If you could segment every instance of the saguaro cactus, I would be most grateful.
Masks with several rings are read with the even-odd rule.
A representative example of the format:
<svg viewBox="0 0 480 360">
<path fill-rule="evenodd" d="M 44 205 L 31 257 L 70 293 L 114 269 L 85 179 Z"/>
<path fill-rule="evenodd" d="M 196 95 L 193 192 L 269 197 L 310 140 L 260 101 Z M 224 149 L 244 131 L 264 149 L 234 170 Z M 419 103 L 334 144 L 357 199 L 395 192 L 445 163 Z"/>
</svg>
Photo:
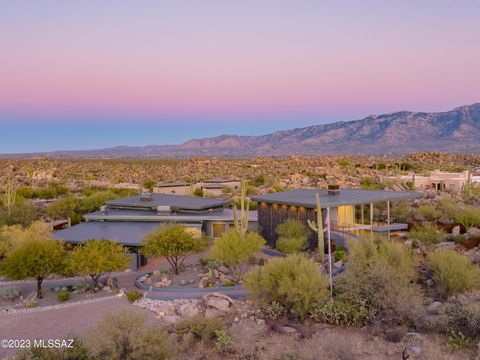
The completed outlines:
<svg viewBox="0 0 480 360">
<path fill-rule="evenodd" d="M 247 184 L 246 181 L 242 180 L 241 183 L 240 207 L 240 216 L 238 216 L 237 211 L 237 206 L 235 205 L 233 210 L 234 224 L 236 230 L 243 236 L 245 236 L 248 229 L 248 224 L 249 220 L 248 216 L 250 203 L 250 199 L 246 195 Z"/>
<path fill-rule="evenodd" d="M 9 217 L 11 215 L 11 211 L 16 201 L 16 189 L 15 191 L 13 180 L 10 179 L 7 183 L 7 185 L 4 193 L 2 199 L 3 204 L 7 210 L 7 213 Z"/>
<path fill-rule="evenodd" d="M 471 172 L 472 171 L 468 170 L 468 175 L 467 180 L 464 186 L 464 193 L 465 197 L 469 198 L 471 195 Z"/>
<path fill-rule="evenodd" d="M 324 260 L 324 242 L 323 225 L 323 221 L 321 209 L 320 198 L 319 194 L 317 192 L 316 196 L 317 214 L 317 219 L 316 223 L 312 221 L 309 218 L 307 221 L 308 225 L 318 236 L 318 241 L 319 259 L 322 263 Z"/>
</svg>

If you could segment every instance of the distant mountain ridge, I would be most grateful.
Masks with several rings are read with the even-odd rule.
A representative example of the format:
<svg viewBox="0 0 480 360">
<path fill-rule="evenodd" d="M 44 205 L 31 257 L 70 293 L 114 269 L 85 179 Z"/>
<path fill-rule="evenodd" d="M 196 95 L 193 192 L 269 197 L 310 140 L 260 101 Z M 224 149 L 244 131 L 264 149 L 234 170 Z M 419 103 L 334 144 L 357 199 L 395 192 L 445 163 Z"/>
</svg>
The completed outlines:
<svg viewBox="0 0 480 360">
<path fill-rule="evenodd" d="M 480 102 L 472 105 L 461 106 L 450 111 L 433 113 L 403 111 L 379 115 L 371 115 L 362 119 L 347 122 L 343 121 L 327 124 L 274 132 L 266 135 L 254 136 L 223 135 L 209 138 L 193 139 L 178 145 L 152 145 L 140 147 L 122 146 L 104 149 L 77 151 L 60 151 L 41 154 L 62 157 L 181 157 L 204 156 L 229 157 L 305 155 L 356 154 L 374 154 L 397 155 L 420 151 L 438 151 L 462 153 L 471 152 L 480 152 Z"/>
</svg>

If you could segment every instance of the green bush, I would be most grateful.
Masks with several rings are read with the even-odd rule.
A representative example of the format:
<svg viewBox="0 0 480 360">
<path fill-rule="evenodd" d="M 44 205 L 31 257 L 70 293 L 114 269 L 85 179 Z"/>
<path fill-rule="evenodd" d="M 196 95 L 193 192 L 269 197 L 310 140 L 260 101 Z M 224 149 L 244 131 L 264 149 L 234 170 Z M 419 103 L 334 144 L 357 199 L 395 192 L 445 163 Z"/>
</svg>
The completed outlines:
<svg viewBox="0 0 480 360">
<path fill-rule="evenodd" d="M 346 252 L 345 248 L 341 247 L 337 247 L 334 252 L 334 255 L 335 261 L 339 261 L 344 259 L 345 257 L 345 252 Z"/>
<path fill-rule="evenodd" d="M 61 302 L 65 302 L 69 300 L 70 298 L 70 292 L 68 291 L 62 290 L 57 293 L 57 300 Z"/>
<path fill-rule="evenodd" d="M 88 333 L 88 348 L 92 352 L 94 359 L 111 360 L 127 359 L 131 360 L 136 359 L 144 359 L 167 360 L 174 358 L 174 350 L 170 339 L 167 333 L 158 327 L 148 326 L 146 316 L 140 315 L 136 312 L 123 310 L 113 315 L 108 315 L 98 323 L 97 328 Z"/>
<path fill-rule="evenodd" d="M 336 301 L 342 301 L 348 304 L 331 310 L 344 313 L 349 306 L 358 311 L 358 313 L 342 315 L 341 320 L 347 324 L 354 319 L 360 319 L 357 321 L 368 321 L 373 317 L 386 323 L 393 324 L 401 324 L 415 321 L 424 314 L 420 289 L 412 283 L 416 276 L 416 260 L 410 249 L 399 243 L 370 239 L 363 239 L 352 244 L 349 255 L 345 273 L 335 278 L 334 286 L 336 294 Z"/>
<path fill-rule="evenodd" d="M 217 319 L 198 316 L 198 317 L 184 319 L 175 326 L 175 333 L 184 336 L 188 334 L 193 336 L 194 340 L 199 341 L 207 342 L 212 341 L 217 339 L 217 332 L 225 331 L 224 325 L 221 320 Z"/>
<path fill-rule="evenodd" d="M 433 252 L 429 253 L 427 257 L 427 266 L 431 271 L 438 291 L 442 294 L 446 296 L 467 291 L 476 287 L 479 285 L 480 277 L 480 271 L 477 265 L 473 264 L 469 259 L 453 250 L 442 249 L 438 249 Z"/>
<path fill-rule="evenodd" d="M 14 287 L 5 287 L 7 288 L 0 289 L 0 296 L 4 299 L 12 302 L 20 296 L 20 293 L 18 289 Z"/>
<path fill-rule="evenodd" d="M 143 297 L 143 293 L 141 291 L 137 290 L 133 290 L 126 292 L 127 298 L 129 302 L 130 303 L 132 304 Z"/>
<path fill-rule="evenodd" d="M 230 348 L 233 344 L 232 338 L 230 336 L 225 330 L 217 330 L 215 333 L 216 339 L 215 346 L 217 350 L 221 352 L 226 350 Z"/>
<path fill-rule="evenodd" d="M 265 304 L 269 304 L 275 301 L 282 305 L 286 311 L 292 312 L 301 319 L 304 319 L 314 307 L 323 302 L 328 295 L 328 279 L 322 275 L 316 263 L 303 255 L 299 254 L 295 254 L 287 257 L 274 259 L 268 262 L 263 268 L 257 267 L 247 274 L 245 278 L 244 285 L 250 294 L 257 300 Z"/>
<path fill-rule="evenodd" d="M 442 230 L 437 229 L 433 224 L 425 223 L 420 225 L 416 225 L 409 233 L 409 237 L 418 241 L 426 245 L 436 244 L 444 241 L 446 237 L 446 233 Z"/>
<path fill-rule="evenodd" d="M 365 303 L 359 302 L 355 304 L 347 301 L 337 300 L 333 301 L 329 301 L 313 309 L 310 315 L 313 320 L 333 325 L 353 326 L 357 326 L 367 325 L 373 318 L 375 314 L 373 312 Z"/>
<path fill-rule="evenodd" d="M 85 293 L 90 288 L 89 284 L 83 281 L 79 281 L 81 282 L 76 283 L 74 287 L 74 290 L 80 293 Z"/>
<path fill-rule="evenodd" d="M 307 245 L 307 243 L 306 238 L 297 237 L 291 238 L 279 237 L 276 243 L 276 246 L 277 250 L 283 253 L 288 254 L 292 254 L 301 252 L 305 250 Z"/>
<path fill-rule="evenodd" d="M 416 211 L 416 216 L 417 216 L 426 221 L 433 222 L 431 221 L 436 221 L 440 218 L 442 214 L 441 211 L 437 210 L 432 204 L 428 203 L 423 203 L 425 204 L 420 205 Z"/>
<path fill-rule="evenodd" d="M 456 332 L 452 330 L 449 335 L 447 339 L 447 344 L 450 348 L 453 351 L 457 351 L 461 349 L 466 348 L 470 345 L 470 342 L 468 338 L 460 331 Z"/>
<path fill-rule="evenodd" d="M 476 227 L 480 226 L 480 209 L 476 208 L 472 206 L 466 206 L 461 210 L 457 210 L 457 212 L 455 215 L 455 220 L 466 227 Z"/>
<path fill-rule="evenodd" d="M 235 282 L 231 281 L 224 281 L 222 285 L 223 286 L 227 287 L 236 286 L 237 284 Z"/>
<path fill-rule="evenodd" d="M 255 254 L 262 249 L 265 241 L 258 233 L 251 232 L 243 236 L 239 231 L 230 231 L 227 233 L 222 234 L 222 237 L 216 239 L 212 248 L 211 249 L 211 256 L 226 264 L 230 268 L 233 277 L 235 281 L 240 281 L 244 275 L 246 265 L 253 256 Z"/>
</svg>

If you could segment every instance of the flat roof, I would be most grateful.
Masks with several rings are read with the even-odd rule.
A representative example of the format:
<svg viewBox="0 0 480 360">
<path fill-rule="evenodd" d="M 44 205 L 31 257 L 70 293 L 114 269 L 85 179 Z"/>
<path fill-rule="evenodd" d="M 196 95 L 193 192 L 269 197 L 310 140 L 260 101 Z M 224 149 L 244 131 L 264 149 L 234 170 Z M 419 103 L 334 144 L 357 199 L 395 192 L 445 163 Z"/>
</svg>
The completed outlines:
<svg viewBox="0 0 480 360">
<path fill-rule="evenodd" d="M 57 231 L 53 233 L 54 238 L 58 240 L 62 240 L 67 243 L 77 244 L 84 243 L 92 239 L 107 239 L 128 246 L 142 246 L 145 236 L 154 229 L 165 224 L 161 222 L 120 222 L 98 221 L 80 223 L 71 227 Z"/>
<path fill-rule="evenodd" d="M 186 186 L 190 186 L 190 183 L 184 182 L 161 182 L 153 186 L 156 187 L 177 187 Z"/>
<path fill-rule="evenodd" d="M 357 205 L 379 202 L 404 200 L 418 198 L 423 194 L 417 192 L 395 191 L 372 190 L 352 189 L 340 189 L 338 194 L 332 194 L 326 189 L 295 189 L 286 191 L 251 197 L 252 201 L 295 206 L 302 206 L 308 208 L 316 208 L 316 193 L 320 195 L 321 208 L 342 206 L 343 205 Z"/>
<path fill-rule="evenodd" d="M 239 180 L 223 178 L 219 177 L 215 177 L 217 178 L 212 178 L 202 181 L 205 183 L 217 183 L 234 182 L 239 182 Z"/>
<path fill-rule="evenodd" d="M 228 204 L 228 201 L 219 199 L 211 199 L 192 196 L 187 196 L 153 193 L 148 195 L 151 199 L 147 201 L 143 200 L 141 195 L 127 197 L 119 199 L 107 201 L 106 204 L 112 206 L 129 207 L 133 207 L 151 209 L 155 209 L 159 206 L 168 206 L 174 209 L 197 210 L 206 210 L 211 208 L 220 207 Z"/>
<path fill-rule="evenodd" d="M 112 221 L 151 221 L 174 222 L 178 221 L 183 222 L 188 222 L 190 221 L 199 223 L 205 221 L 226 221 L 230 222 L 234 220 L 233 209 L 228 209 L 222 208 L 200 213 L 195 213 L 181 212 L 169 214 L 159 214 L 155 211 L 149 210 L 119 209 L 109 209 L 106 211 L 99 211 L 87 214 L 84 217 L 88 220 L 93 220 L 97 221 L 101 220 Z M 258 219 L 257 211 L 253 210 L 249 212 L 249 221 L 256 222 Z"/>
</svg>

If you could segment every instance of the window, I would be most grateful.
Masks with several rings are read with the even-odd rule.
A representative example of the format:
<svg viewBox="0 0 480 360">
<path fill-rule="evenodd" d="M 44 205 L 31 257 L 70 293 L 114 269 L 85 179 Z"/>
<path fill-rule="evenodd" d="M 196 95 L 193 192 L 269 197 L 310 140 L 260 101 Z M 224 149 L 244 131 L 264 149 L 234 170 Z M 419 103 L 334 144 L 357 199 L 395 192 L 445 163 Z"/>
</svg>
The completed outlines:
<svg viewBox="0 0 480 360">
<path fill-rule="evenodd" d="M 212 223 L 212 235 L 214 238 L 219 237 L 221 237 L 224 232 L 225 234 L 226 228 L 225 223 Z"/>
</svg>

